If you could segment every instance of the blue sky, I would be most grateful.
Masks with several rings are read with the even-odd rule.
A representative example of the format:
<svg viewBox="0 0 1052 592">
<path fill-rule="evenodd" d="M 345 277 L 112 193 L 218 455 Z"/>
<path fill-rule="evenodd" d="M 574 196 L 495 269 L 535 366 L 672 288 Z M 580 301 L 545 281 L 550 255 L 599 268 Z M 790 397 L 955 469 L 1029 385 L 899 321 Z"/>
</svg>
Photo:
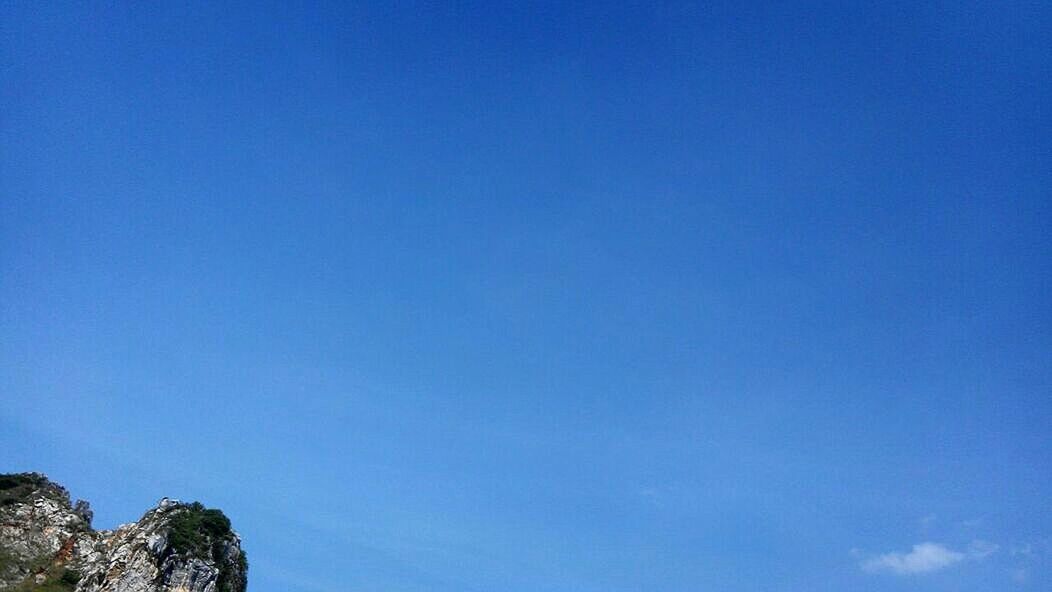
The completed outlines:
<svg viewBox="0 0 1052 592">
<path fill-rule="evenodd" d="M 93 503 L 99 528 L 133 520 L 164 495 L 226 510 L 245 540 L 252 592 L 436 591 L 990 591 L 1052 589 L 1052 255 L 1051 10 L 1044 3 L 712 4 L 414 4 L 274 3 L 226 4 L 6 2 L 0 16 L 0 470 L 41 470 Z"/>
</svg>

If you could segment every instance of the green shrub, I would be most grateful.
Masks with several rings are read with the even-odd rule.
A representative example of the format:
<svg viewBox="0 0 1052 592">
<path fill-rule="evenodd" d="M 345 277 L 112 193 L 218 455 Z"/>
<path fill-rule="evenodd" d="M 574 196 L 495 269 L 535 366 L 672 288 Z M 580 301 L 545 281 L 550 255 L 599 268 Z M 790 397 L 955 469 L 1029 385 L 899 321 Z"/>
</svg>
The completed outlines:
<svg viewBox="0 0 1052 592">
<path fill-rule="evenodd" d="M 219 573 L 217 577 L 217 588 L 219 592 L 244 592 L 245 584 L 245 579 L 238 582 L 235 578 L 235 573 L 229 564 L 225 563 L 221 563 Z M 242 577 L 247 579 L 247 571 L 248 567 L 246 554 L 241 550 L 238 560 L 238 564 L 241 570 Z"/>
<path fill-rule="evenodd" d="M 59 579 L 61 583 L 72 587 L 76 585 L 79 581 L 81 579 L 81 575 L 77 571 L 69 569 L 64 569 Z"/>
<path fill-rule="evenodd" d="M 3 474 L 5 475 L 0 475 L 0 490 L 6 490 L 14 488 L 21 484 L 19 479 L 20 475 Z"/>
<path fill-rule="evenodd" d="M 181 511 L 175 514 L 169 521 L 169 543 L 175 551 L 181 554 L 190 553 L 198 555 L 207 555 L 213 543 L 232 534 L 230 521 L 219 509 L 207 509 L 198 502 L 194 502 Z"/>
<path fill-rule="evenodd" d="M 0 506 L 9 506 L 25 500 L 31 493 L 39 487 L 47 483 L 46 479 L 39 475 L 32 473 L 21 473 L 19 474 L 0 474 Z"/>
<path fill-rule="evenodd" d="M 217 584 L 218 592 L 244 592 L 244 580 L 238 580 L 233 568 L 225 559 L 223 555 L 227 540 L 232 536 L 231 524 L 228 518 L 219 509 L 208 509 L 198 502 L 193 502 L 174 514 L 169 521 L 169 544 L 176 553 L 195 555 L 199 557 L 210 557 L 219 569 Z M 243 574 L 247 574 L 247 558 L 242 550 L 238 559 L 238 564 Z"/>
<path fill-rule="evenodd" d="M 43 476 L 35 473 L 14 473 L 10 474 L 0 474 L 0 490 L 8 490 L 23 486 L 35 487 L 43 484 L 46 480 Z"/>
</svg>

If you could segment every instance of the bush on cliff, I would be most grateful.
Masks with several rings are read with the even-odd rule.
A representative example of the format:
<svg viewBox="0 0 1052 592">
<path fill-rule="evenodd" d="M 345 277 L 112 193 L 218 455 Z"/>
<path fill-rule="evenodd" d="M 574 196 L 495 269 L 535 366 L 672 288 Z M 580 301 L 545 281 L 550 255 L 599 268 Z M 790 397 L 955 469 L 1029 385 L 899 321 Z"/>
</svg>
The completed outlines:
<svg viewBox="0 0 1052 592">
<path fill-rule="evenodd" d="M 169 521 L 169 545 L 179 554 L 191 554 L 204 558 L 211 558 L 219 570 L 217 581 L 218 592 L 244 592 L 244 579 L 248 566 L 245 554 L 242 550 L 237 560 L 243 578 L 237 578 L 234 570 L 224 558 L 226 539 L 232 535 L 231 523 L 221 510 L 205 508 L 200 502 L 193 502 L 174 515 Z"/>
</svg>

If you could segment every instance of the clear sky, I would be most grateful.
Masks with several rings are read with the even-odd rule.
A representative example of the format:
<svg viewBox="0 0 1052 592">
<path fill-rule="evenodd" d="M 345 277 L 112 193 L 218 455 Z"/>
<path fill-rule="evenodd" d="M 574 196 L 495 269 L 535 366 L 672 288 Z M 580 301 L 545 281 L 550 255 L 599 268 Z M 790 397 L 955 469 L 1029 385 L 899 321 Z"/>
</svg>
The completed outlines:
<svg viewBox="0 0 1052 592">
<path fill-rule="evenodd" d="M 1052 589 L 1052 12 L 1045 2 L 863 3 L 479 4 L 223 3 L 3 2 L 0 22 L 0 471 L 42 470 L 94 504 L 99 528 L 132 521 L 164 495 L 221 507 L 244 537 L 252 592 L 996 591 Z"/>
</svg>

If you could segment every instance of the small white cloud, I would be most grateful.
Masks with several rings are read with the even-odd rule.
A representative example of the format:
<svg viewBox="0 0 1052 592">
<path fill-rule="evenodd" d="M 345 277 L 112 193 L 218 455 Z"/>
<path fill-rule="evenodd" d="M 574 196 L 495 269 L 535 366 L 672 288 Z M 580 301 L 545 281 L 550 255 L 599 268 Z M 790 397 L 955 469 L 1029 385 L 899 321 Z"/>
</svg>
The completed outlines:
<svg viewBox="0 0 1052 592">
<path fill-rule="evenodd" d="M 936 571 L 957 563 L 965 559 L 965 554 L 936 543 L 926 542 L 914 545 L 909 553 L 889 553 L 868 559 L 860 563 L 863 570 L 870 572 L 889 572 L 901 575 L 918 574 Z"/>
<path fill-rule="evenodd" d="M 954 550 L 938 543 L 926 542 L 913 545 L 912 550 L 907 553 L 892 552 L 867 559 L 861 562 L 862 569 L 869 572 L 888 572 L 901 575 L 921 574 L 940 570 L 968 559 L 977 561 L 982 560 L 996 552 L 1000 546 L 987 541 L 974 540 L 965 552 Z"/>
</svg>

